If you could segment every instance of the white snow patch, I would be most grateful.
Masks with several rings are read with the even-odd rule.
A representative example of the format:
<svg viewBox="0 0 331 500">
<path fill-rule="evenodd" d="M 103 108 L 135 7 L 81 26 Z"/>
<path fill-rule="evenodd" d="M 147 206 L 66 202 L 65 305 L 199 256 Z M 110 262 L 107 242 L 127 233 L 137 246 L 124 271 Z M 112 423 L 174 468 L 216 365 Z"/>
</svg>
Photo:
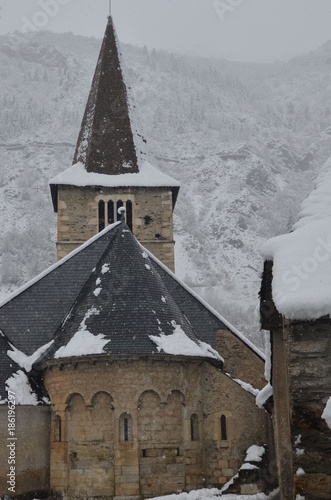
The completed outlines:
<svg viewBox="0 0 331 500">
<path fill-rule="evenodd" d="M 259 390 L 255 388 L 250 384 L 242 381 L 239 379 L 233 379 L 236 383 L 240 385 L 243 389 L 255 396 L 259 393 Z"/>
<path fill-rule="evenodd" d="M 9 344 L 12 350 L 7 350 L 7 354 L 13 361 L 27 372 L 31 371 L 32 366 L 49 347 L 53 344 L 54 340 L 53 340 L 48 343 L 42 346 L 30 356 L 28 356 L 16 348 L 11 344 Z"/>
<path fill-rule="evenodd" d="M 102 268 L 101 270 L 102 274 L 107 274 L 105 273 L 109 272 L 110 268 L 110 264 L 103 264 Z"/>
<path fill-rule="evenodd" d="M 101 280 L 99 277 L 96 281 L 96 286 L 99 286 L 101 284 Z"/>
<path fill-rule="evenodd" d="M 296 476 L 300 477 L 301 476 L 305 475 L 305 471 L 301 468 L 298 468 L 296 472 Z"/>
<path fill-rule="evenodd" d="M 262 458 L 265 452 L 265 448 L 262 446 L 253 445 L 247 450 L 246 455 L 245 462 L 249 462 L 253 461 L 254 462 L 258 462 L 262 461 Z"/>
<path fill-rule="evenodd" d="M 147 264 L 145 264 L 145 268 L 148 270 L 151 270 L 151 267 Z"/>
<path fill-rule="evenodd" d="M 79 329 L 66 345 L 59 348 L 54 355 L 55 358 L 59 358 L 79 356 L 104 353 L 104 346 L 111 341 L 102 334 L 95 335 L 88 331 L 86 325 L 86 321 L 93 315 L 97 315 L 101 313 L 95 308 L 93 307 L 88 310 L 80 325 Z"/>
<path fill-rule="evenodd" d="M 303 496 L 299 494 L 296 495 L 296 500 L 305 500 L 305 496 Z"/>
<path fill-rule="evenodd" d="M 161 298 L 162 302 L 166 303 L 166 299 L 163 295 Z"/>
<path fill-rule="evenodd" d="M 301 440 L 302 436 L 300 433 L 298 436 L 296 436 L 294 444 L 295 445 L 301 444 Z"/>
<path fill-rule="evenodd" d="M 296 456 L 298 456 L 298 457 L 303 455 L 305 453 L 304 449 L 300 448 L 296 448 L 295 451 Z"/>
<path fill-rule="evenodd" d="M 142 251 L 142 256 L 144 259 L 148 259 L 148 254 L 144 251 L 143 253 Z"/>
<path fill-rule="evenodd" d="M 93 294 L 97 297 L 98 297 L 102 289 L 103 288 L 100 287 L 96 288 L 93 292 Z"/>
<path fill-rule="evenodd" d="M 181 326 L 174 321 L 170 322 L 174 328 L 174 332 L 170 335 L 161 334 L 160 336 L 148 336 L 157 346 L 159 352 L 162 350 L 168 354 L 192 356 L 206 357 L 216 359 L 223 360 L 216 350 L 213 349 L 209 344 L 199 341 L 197 343 L 190 339 L 183 330 Z"/>
<path fill-rule="evenodd" d="M 151 165 L 148 161 L 142 161 L 139 167 L 139 173 L 129 173 L 114 175 L 100 174 L 86 171 L 84 164 L 80 162 L 73 165 L 69 168 L 49 181 L 49 185 L 62 185 L 87 186 L 122 187 L 180 187 L 180 183 Z"/>
<path fill-rule="evenodd" d="M 249 470 L 260 469 L 257 466 L 249 463 L 244 463 L 240 468 L 240 470 Z"/>
<path fill-rule="evenodd" d="M 331 397 L 330 397 L 327 402 L 324 410 L 322 414 L 322 417 L 326 422 L 330 430 L 331 428 Z"/>
<path fill-rule="evenodd" d="M 72 338 L 67 345 L 60 348 L 56 352 L 54 356 L 56 358 L 61 358 L 79 356 L 89 355 L 94 354 L 101 354 L 105 352 L 103 347 L 111 341 L 105 338 L 104 334 L 94 335 L 87 330 L 82 331 L 78 331 Z"/>
<path fill-rule="evenodd" d="M 19 370 L 11 376 L 6 382 L 6 388 L 7 392 L 10 391 L 15 394 L 15 404 L 20 405 L 31 405 L 35 406 L 38 405 L 38 400 L 36 394 L 34 394 L 30 385 L 26 374 L 21 370 Z"/>
<path fill-rule="evenodd" d="M 223 494 L 229 487 L 238 476 L 237 473 L 230 481 L 223 486 L 220 490 L 215 488 L 207 489 L 193 490 L 188 493 L 183 493 L 175 494 L 164 496 L 154 498 L 153 500 L 206 500 L 204 499 L 213 500 L 219 500 L 220 498 L 226 500 L 270 500 L 274 499 L 278 495 L 279 491 L 278 489 L 272 492 L 268 496 L 263 493 L 259 493 L 254 495 L 243 495 L 227 494 Z"/>
<path fill-rule="evenodd" d="M 293 232 L 270 239 L 264 245 L 261 252 L 264 259 L 273 261 L 273 279 L 272 288 L 273 298 L 278 311 L 288 319 L 307 320 L 314 320 L 323 316 L 331 314 L 331 197 L 331 157 L 323 167 L 321 173 L 315 182 L 315 188 L 306 200 L 301 205 L 300 219 L 293 227 Z"/>
<path fill-rule="evenodd" d="M 260 390 L 256 397 L 256 405 L 260 408 L 262 409 L 264 404 L 266 403 L 269 398 L 269 397 L 273 395 L 273 389 L 270 383 L 269 383 L 261 390 Z"/>
</svg>

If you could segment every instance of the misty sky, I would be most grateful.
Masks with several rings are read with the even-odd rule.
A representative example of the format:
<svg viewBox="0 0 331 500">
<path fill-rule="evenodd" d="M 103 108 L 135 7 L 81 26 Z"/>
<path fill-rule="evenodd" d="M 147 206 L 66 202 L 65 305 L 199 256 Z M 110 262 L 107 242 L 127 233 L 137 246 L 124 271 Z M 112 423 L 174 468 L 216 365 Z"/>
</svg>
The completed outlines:
<svg viewBox="0 0 331 500">
<path fill-rule="evenodd" d="M 288 59 L 296 55 L 315 49 L 326 41 L 331 39 L 330 23 L 331 19 L 331 0 L 113 0 L 113 14 L 120 40 L 131 44 L 165 49 L 170 51 L 196 55 L 223 57 L 234 60 L 259 62 Z M 75 33 L 99 38 L 103 37 L 108 9 L 108 0 L 0 0 L 0 35 L 16 30 L 21 31 L 29 26 L 60 32 L 71 31 Z M 50 14 L 46 14 L 42 7 L 43 3 L 49 10 Z"/>
</svg>

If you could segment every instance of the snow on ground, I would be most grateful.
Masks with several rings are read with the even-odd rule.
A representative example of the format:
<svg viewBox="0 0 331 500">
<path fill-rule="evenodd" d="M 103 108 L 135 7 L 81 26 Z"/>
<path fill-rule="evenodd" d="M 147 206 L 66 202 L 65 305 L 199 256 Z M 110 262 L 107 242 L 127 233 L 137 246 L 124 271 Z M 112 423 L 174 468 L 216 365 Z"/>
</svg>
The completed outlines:
<svg viewBox="0 0 331 500">
<path fill-rule="evenodd" d="M 204 499 L 212 500 L 216 500 L 220 498 L 220 497 L 225 500 L 271 500 L 275 498 L 278 493 L 278 489 L 268 495 L 261 493 L 253 495 L 244 495 L 222 494 L 221 490 L 213 488 L 215 489 L 208 489 L 194 490 L 188 493 L 184 493 L 176 494 L 154 498 L 153 500 L 206 500 Z"/>
<path fill-rule="evenodd" d="M 148 336 L 157 346 L 158 351 L 162 350 L 166 353 L 176 355 L 197 356 L 223 360 L 219 354 L 208 344 L 200 341 L 197 343 L 190 339 L 179 325 L 174 321 L 172 321 L 172 325 L 175 331 L 170 335 L 166 335 L 162 333 L 158 336 Z"/>
<path fill-rule="evenodd" d="M 300 219 L 294 226 L 291 233 L 272 238 L 263 245 L 261 253 L 265 260 L 273 260 L 273 278 L 272 289 L 274 302 L 279 312 L 289 319 L 306 320 L 313 320 L 331 314 L 331 236 L 330 232 L 331 222 L 331 157 L 323 166 L 321 173 L 315 182 L 315 188 L 301 206 Z"/>
</svg>

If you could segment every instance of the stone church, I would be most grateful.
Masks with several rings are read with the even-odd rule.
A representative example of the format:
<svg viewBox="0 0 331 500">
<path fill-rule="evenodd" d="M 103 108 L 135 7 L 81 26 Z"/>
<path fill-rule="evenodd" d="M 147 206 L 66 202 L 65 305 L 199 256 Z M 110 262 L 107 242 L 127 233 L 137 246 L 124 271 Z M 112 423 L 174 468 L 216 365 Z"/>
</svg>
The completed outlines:
<svg viewBox="0 0 331 500">
<path fill-rule="evenodd" d="M 259 350 L 175 276 L 173 214 L 180 185 L 148 162 L 130 94 L 112 22 L 109 18 L 82 125 L 72 166 L 50 181 L 53 206 L 58 215 L 57 238 L 58 262 L 7 298 L 0 308 L 0 496 L 9 495 L 13 498 L 47 498 L 80 499 L 145 498 L 206 487 L 221 487 L 237 474 L 245 460 L 246 452 L 252 445 L 272 447 L 269 414 L 256 406 L 254 394 L 265 386 L 264 371 L 265 357 Z M 250 485 L 243 484 L 241 492 L 249 492 Z"/>
</svg>

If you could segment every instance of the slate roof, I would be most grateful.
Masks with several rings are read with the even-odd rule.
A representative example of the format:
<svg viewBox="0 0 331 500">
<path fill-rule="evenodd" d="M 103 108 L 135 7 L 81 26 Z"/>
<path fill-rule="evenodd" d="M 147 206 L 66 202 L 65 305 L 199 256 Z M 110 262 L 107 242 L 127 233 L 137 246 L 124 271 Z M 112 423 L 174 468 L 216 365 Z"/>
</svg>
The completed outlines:
<svg viewBox="0 0 331 500">
<path fill-rule="evenodd" d="M 52 340 L 54 333 L 68 313 L 73 303 L 89 276 L 92 270 L 106 249 L 109 243 L 116 236 L 116 229 L 112 230 L 108 227 L 107 229 L 82 246 L 78 252 L 74 252 L 60 261 L 10 296 L 6 300 L 0 308 L 0 328 L 18 349 L 28 355 L 33 354 L 38 348 Z"/>
<path fill-rule="evenodd" d="M 0 401 L 7 401 L 7 393 L 5 389 L 5 382 L 16 372 L 21 368 L 6 354 L 11 348 L 8 338 L 4 334 L 4 333 L 0 331 L 0 392 Z"/>
</svg>

